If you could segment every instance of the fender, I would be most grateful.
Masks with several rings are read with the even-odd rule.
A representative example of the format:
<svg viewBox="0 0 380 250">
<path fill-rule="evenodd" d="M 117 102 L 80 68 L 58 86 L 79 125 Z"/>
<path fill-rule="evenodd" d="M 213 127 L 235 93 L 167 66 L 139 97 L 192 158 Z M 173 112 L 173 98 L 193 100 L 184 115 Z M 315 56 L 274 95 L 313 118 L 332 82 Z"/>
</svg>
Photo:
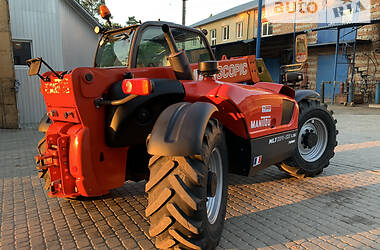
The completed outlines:
<svg viewBox="0 0 380 250">
<path fill-rule="evenodd" d="M 148 142 L 147 149 L 148 153 L 152 155 L 169 156 L 185 156 L 189 155 L 200 154 L 201 150 L 204 133 L 209 119 L 214 112 L 218 111 L 217 107 L 212 104 L 204 102 L 189 103 L 187 102 L 182 102 L 171 105 L 161 113 L 154 126 Z"/>
<path fill-rule="evenodd" d="M 275 93 L 282 94 L 287 96 L 291 98 L 294 98 L 295 94 L 295 92 L 293 88 L 291 88 L 288 86 L 281 84 L 269 82 L 259 82 L 254 85 L 254 87 L 263 89 L 271 91 Z"/>
<path fill-rule="evenodd" d="M 40 132 L 44 132 L 45 133 L 47 132 L 49 127 L 52 123 L 51 119 L 49 117 L 46 112 L 46 114 L 42 117 L 42 119 L 40 121 L 38 128 L 39 133 Z"/>
<path fill-rule="evenodd" d="M 154 86 L 154 91 L 149 96 L 140 96 L 129 102 L 118 106 L 106 106 L 105 135 L 107 145 L 111 147 L 123 147 L 135 145 L 145 145 L 147 137 L 151 131 L 157 119 L 164 109 L 171 105 L 182 101 L 185 95 L 184 87 L 178 80 L 162 79 L 150 79 Z M 120 81 L 115 83 L 110 87 L 107 95 L 107 99 L 112 100 L 120 99 L 127 96 L 122 90 L 122 81 Z M 140 115 L 145 113 L 145 116 Z"/>
<path fill-rule="evenodd" d="M 303 100 L 308 98 L 313 97 L 319 98 L 319 93 L 313 90 L 296 90 L 295 93 L 295 99 L 297 102 L 298 103 Z"/>
</svg>

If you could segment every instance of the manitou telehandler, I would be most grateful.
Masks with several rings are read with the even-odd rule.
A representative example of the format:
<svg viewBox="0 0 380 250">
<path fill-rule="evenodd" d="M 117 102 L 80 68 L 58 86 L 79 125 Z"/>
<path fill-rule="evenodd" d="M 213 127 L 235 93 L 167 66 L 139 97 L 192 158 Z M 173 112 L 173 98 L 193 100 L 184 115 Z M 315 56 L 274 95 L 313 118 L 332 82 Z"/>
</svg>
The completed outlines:
<svg viewBox="0 0 380 250">
<path fill-rule="evenodd" d="M 47 108 L 47 116 L 42 119 L 40 129 L 46 135 L 38 144 L 39 154 L 36 159 L 39 176 L 44 179 L 49 196 L 69 198 L 102 196 L 123 185 L 126 180 L 138 181 L 147 180 L 145 190 L 149 196 L 145 215 L 150 218 L 150 235 L 155 238 L 156 248 L 169 248 L 212 249 L 216 247 L 221 237 L 226 210 L 227 194 L 227 177 L 229 172 L 247 176 L 274 164 L 296 176 L 315 176 L 328 166 L 336 145 L 336 122 L 329 111 L 319 103 L 317 93 L 311 90 L 295 90 L 285 85 L 268 82 L 270 78 L 262 61 L 252 56 L 216 61 L 203 31 L 167 22 L 147 22 L 125 28 L 106 30 L 96 29 L 102 33 L 96 53 L 93 67 L 79 68 L 63 72 L 50 71 L 40 75 L 41 64 L 46 64 L 42 58 L 29 59 L 30 75 L 38 75 L 41 79 L 41 89 Z M 103 6 L 103 17 L 109 17 L 109 12 Z"/>
</svg>

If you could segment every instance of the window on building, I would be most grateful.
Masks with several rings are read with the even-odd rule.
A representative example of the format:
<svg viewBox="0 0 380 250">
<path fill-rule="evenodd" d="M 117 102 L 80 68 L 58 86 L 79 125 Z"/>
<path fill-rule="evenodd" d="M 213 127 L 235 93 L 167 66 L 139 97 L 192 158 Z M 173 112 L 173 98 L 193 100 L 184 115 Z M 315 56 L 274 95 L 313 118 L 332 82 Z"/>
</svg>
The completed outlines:
<svg viewBox="0 0 380 250">
<path fill-rule="evenodd" d="M 273 24 L 269 22 L 264 22 L 262 25 L 262 36 L 267 36 L 273 34 Z"/>
<path fill-rule="evenodd" d="M 226 41 L 224 40 L 229 40 L 230 36 L 229 31 L 229 25 L 224 26 L 222 27 L 223 33 L 223 40 Z"/>
<path fill-rule="evenodd" d="M 243 37 L 243 22 L 240 22 L 236 23 L 236 33 L 237 31 L 236 35 L 238 39 Z"/>
<path fill-rule="evenodd" d="M 14 65 L 27 65 L 26 62 L 26 60 L 31 59 L 31 42 L 29 41 L 12 41 L 13 51 L 14 61 Z"/>
<path fill-rule="evenodd" d="M 345 9 L 347 10 L 343 10 L 342 21 L 342 23 L 348 23 L 353 22 L 353 11 L 350 9 Z"/>
<path fill-rule="evenodd" d="M 210 33 L 211 37 L 211 46 L 217 45 L 216 44 L 216 29 L 213 29 L 213 31 L 212 29 Z"/>
<path fill-rule="evenodd" d="M 195 47 L 200 43 L 200 39 L 198 38 L 194 39 L 192 41 L 192 46 Z"/>
</svg>

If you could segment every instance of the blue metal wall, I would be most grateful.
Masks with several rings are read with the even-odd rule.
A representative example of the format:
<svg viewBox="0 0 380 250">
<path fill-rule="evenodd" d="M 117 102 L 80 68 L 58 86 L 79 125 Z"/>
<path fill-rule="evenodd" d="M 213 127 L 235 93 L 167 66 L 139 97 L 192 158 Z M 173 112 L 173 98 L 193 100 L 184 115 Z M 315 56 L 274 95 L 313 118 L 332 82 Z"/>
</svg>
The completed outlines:
<svg viewBox="0 0 380 250">
<path fill-rule="evenodd" d="M 280 58 L 264 58 L 264 62 L 267 68 L 271 75 L 273 82 L 279 83 L 280 75 Z"/>
<path fill-rule="evenodd" d="M 337 35 L 337 31 L 336 29 L 332 29 L 330 30 L 324 30 L 318 31 L 317 36 L 317 43 L 321 44 L 326 43 L 336 42 Z M 346 41 L 351 41 L 355 39 L 355 33 L 353 28 L 345 28 L 340 30 L 340 40 L 341 42 Z M 322 21 L 324 19 L 320 19 L 320 22 L 318 23 L 318 27 L 324 27 L 329 25 L 329 24 Z"/>
<path fill-rule="evenodd" d="M 318 59 L 317 77 L 316 88 L 317 92 L 320 93 L 322 81 L 333 81 L 334 75 L 334 69 L 335 55 L 333 54 L 331 55 L 327 55 L 319 56 Z M 339 82 L 345 82 L 347 78 L 348 74 L 348 62 L 347 58 L 343 55 L 339 53 L 338 57 L 337 78 L 335 79 Z M 332 98 L 333 92 L 333 85 L 328 83 L 325 87 L 325 98 Z M 338 84 L 335 90 L 335 94 L 339 94 L 339 86 Z"/>
</svg>

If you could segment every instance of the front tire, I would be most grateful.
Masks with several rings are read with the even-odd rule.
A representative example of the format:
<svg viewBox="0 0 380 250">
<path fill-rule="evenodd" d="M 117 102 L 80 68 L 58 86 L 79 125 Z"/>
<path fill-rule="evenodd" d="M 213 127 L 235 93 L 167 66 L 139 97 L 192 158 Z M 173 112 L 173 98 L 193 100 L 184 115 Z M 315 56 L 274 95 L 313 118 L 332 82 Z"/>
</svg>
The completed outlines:
<svg viewBox="0 0 380 250">
<path fill-rule="evenodd" d="M 196 155 L 181 157 L 152 156 L 149 164 L 150 172 L 150 178 L 145 188 L 148 195 L 148 205 L 146 209 L 146 216 L 150 218 L 151 224 L 149 234 L 156 239 L 155 243 L 157 248 L 165 249 L 174 247 L 194 249 L 215 249 L 220 239 L 223 227 L 226 210 L 227 196 L 227 175 L 228 165 L 226 144 L 222 128 L 216 120 L 210 120 L 205 131 L 201 155 Z"/>
<path fill-rule="evenodd" d="M 280 168 L 289 174 L 298 178 L 308 177 L 312 177 L 322 173 L 323 169 L 329 165 L 329 161 L 334 155 L 334 150 L 337 144 L 336 137 L 338 132 L 336 129 L 336 121 L 332 115 L 332 111 L 327 111 L 327 105 L 320 105 L 320 102 L 316 100 L 304 100 L 299 104 L 300 110 L 299 116 L 297 148 L 295 150 L 292 157 L 280 164 Z"/>
</svg>

